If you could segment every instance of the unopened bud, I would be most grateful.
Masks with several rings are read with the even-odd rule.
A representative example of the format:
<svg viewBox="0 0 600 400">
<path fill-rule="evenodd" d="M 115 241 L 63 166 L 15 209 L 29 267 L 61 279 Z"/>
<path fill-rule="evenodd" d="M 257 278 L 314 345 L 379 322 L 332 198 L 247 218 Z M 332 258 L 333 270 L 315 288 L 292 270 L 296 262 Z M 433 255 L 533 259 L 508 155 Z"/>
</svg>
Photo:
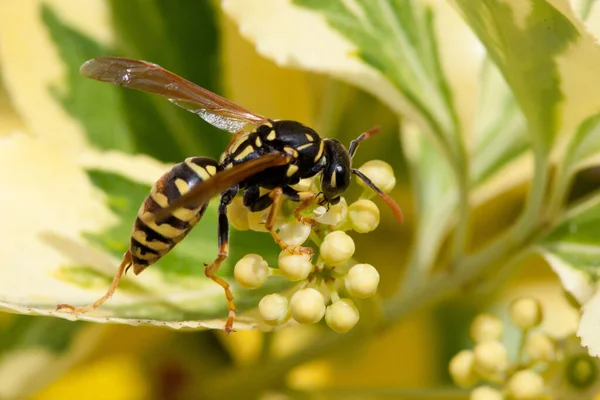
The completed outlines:
<svg viewBox="0 0 600 400">
<path fill-rule="evenodd" d="M 472 340 L 476 343 L 492 340 L 498 341 L 502 337 L 503 329 L 503 323 L 495 316 L 488 314 L 479 314 L 474 320 L 471 326 L 470 333 Z"/>
<path fill-rule="evenodd" d="M 394 188 L 396 181 L 392 167 L 386 162 L 379 160 L 371 160 L 362 165 L 358 170 L 369 178 L 372 182 L 376 186 L 385 193 L 389 193 Z M 356 179 L 361 186 L 366 186 L 361 179 Z"/>
<path fill-rule="evenodd" d="M 451 359 L 449 366 L 449 372 L 454 382 L 459 386 L 465 388 L 471 387 L 477 383 L 478 379 L 475 369 L 475 357 L 473 351 L 469 350 L 462 350 Z"/>
<path fill-rule="evenodd" d="M 237 262 L 234 268 L 234 275 L 241 287 L 248 289 L 255 289 L 261 287 L 266 281 L 270 273 L 267 262 L 258 254 L 247 254 Z"/>
<path fill-rule="evenodd" d="M 367 298 L 372 296 L 377 292 L 378 284 L 380 279 L 379 274 L 373 266 L 369 264 L 355 264 L 348 272 L 345 278 L 345 285 L 346 289 L 351 296 L 358 298 Z"/>
<path fill-rule="evenodd" d="M 355 249 L 355 244 L 351 237 L 342 231 L 335 231 L 326 235 L 320 247 L 320 256 L 328 265 L 334 265 L 342 263 L 349 260 L 353 256 Z"/>
<path fill-rule="evenodd" d="M 356 232 L 363 233 L 367 233 L 376 229 L 380 221 L 380 213 L 376 204 L 370 200 L 362 199 L 353 203 L 349 208 L 348 216 L 353 228 Z"/>
<path fill-rule="evenodd" d="M 507 383 L 507 389 L 514 398 L 518 400 L 530 400 L 539 399 L 544 393 L 544 382 L 542 377 L 536 372 L 530 369 L 526 369 L 517 372 L 511 377 Z"/>
<path fill-rule="evenodd" d="M 311 231 L 311 227 L 300 222 L 295 219 L 291 219 L 276 226 L 278 230 L 278 234 L 281 240 L 285 243 L 290 246 L 299 246 L 303 244 L 308 238 Z"/>
<path fill-rule="evenodd" d="M 483 377 L 487 379 L 494 380 L 508 368 L 508 356 L 506 347 L 500 341 L 486 341 L 477 344 L 474 349 L 475 359 L 475 367 L 477 372 Z"/>
<path fill-rule="evenodd" d="M 469 399 L 472 400 L 503 400 L 505 397 L 503 393 L 499 390 L 495 388 L 488 386 L 479 386 L 471 391 Z"/>
<path fill-rule="evenodd" d="M 327 325 L 334 331 L 338 333 L 346 333 L 356 325 L 359 319 L 359 312 L 352 300 L 348 299 L 340 299 L 326 308 L 325 317 Z"/>
<path fill-rule="evenodd" d="M 509 315 L 514 325 L 524 330 L 532 329 L 540 324 L 542 320 L 542 311 L 540 303 L 536 300 L 532 298 L 519 298 L 512 302 L 509 309 Z"/>
<path fill-rule="evenodd" d="M 531 362 L 550 362 L 556 360 L 556 346 L 554 341 L 546 334 L 539 332 L 532 332 L 527 336 L 525 344 L 525 351 Z"/>
<path fill-rule="evenodd" d="M 324 207 L 320 206 L 314 212 L 315 216 L 315 220 L 322 224 L 336 226 L 347 218 L 348 212 L 348 208 L 346 200 L 342 196 L 339 201 L 336 205 L 331 205 L 328 210 Z"/>
<path fill-rule="evenodd" d="M 271 325 L 281 325 L 289 319 L 290 313 L 288 299 L 279 294 L 271 294 L 263 297 L 258 306 L 261 316 L 265 322 Z"/>
<path fill-rule="evenodd" d="M 248 217 L 249 229 L 258 232 L 267 232 L 266 226 L 266 222 L 270 209 L 270 207 L 265 210 L 256 212 L 249 212 Z"/>
<path fill-rule="evenodd" d="M 302 289 L 294 293 L 290 301 L 291 315 L 298 322 L 304 324 L 311 324 L 320 321 L 323 317 L 325 310 L 324 297 L 318 290 L 311 288 L 305 288 L 307 289 Z"/>
<path fill-rule="evenodd" d="M 243 205 L 243 201 L 241 197 L 236 196 L 231 203 L 227 208 L 227 216 L 233 227 L 240 231 L 249 230 L 249 223 L 248 218 L 249 212 L 247 208 Z"/>
<path fill-rule="evenodd" d="M 302 192 L 311 191 L 315 191 L 314 185 L 313 182 L 313 178 L 305 178 L 300 180 L 297 184 L 293 185 L 290 186 L 297 191 Z"/>
<path fill-rule="evenodd" d="M 305 280 L 313 269 L 313 266 L 311 262 L 311 256 L 307 254 L 296 254 L 284 250 L 279 254 L 278 263 L 279 269 L 285 277 L 292 281 Z"/>
</svg>

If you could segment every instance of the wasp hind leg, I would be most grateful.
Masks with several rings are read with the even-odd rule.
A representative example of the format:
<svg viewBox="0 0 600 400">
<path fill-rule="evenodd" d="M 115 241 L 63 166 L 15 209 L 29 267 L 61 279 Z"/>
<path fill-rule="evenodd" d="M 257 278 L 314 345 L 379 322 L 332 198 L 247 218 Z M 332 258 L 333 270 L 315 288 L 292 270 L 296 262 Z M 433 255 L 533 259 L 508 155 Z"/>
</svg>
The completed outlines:
<svg viewBox="0 0 600 400">
<path fill-rule="evenodd" d="M 235 317 L 236 308 L 233 300 L 234 300 L 229 283 L 215 274 L 222 263 L 229 255 L 229 225 L 227 215 L 227 208 L 239 190 L 236 186 L 227 190 L 221 195 L 221 199 L 218 210 L 218 236 L 219 250 L 218 257 L 212 263 L 205 266 L 205 275 L 218 284 L 224 289 L 228 307 L 228 318 L 225 327 L 225 332 L 230 333 L 233 329 L 233 324 Z"/>
<path fill-rule="evenodd" d="M 71 305 L 67 304 L 61 304 L 57 305 L 56 310 L 69 310 L 74 313 L 85 313 L 89 311 L 93 310 L 99 307 L 107 300 L 113 295 L 123 275 L 132 264 L 132 258 L 129 249 L 124 255 L 123 260 L 119 267 L 107 292 L 101 297 L 92 304 L 84 307 L 75 307 Z"/>
</svg>

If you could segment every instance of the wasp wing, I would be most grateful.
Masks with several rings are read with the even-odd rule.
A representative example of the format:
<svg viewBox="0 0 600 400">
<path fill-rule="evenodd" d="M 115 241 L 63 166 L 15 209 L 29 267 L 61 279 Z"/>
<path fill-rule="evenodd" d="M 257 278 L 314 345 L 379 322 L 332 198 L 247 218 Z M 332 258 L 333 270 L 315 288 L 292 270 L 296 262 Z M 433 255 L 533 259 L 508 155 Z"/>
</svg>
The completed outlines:
<svg viewBox="0 0 600 400">
<path fill-rule="evenodd" d="M 191 190 L 172 202 L 169 206 L 157 211 L 154 215 L 155 220 L 160 222 L 167 218 L 176 210 L 180 208 L 192 206 L 194 208 L 198 207 L 229 188 L 258 173 L 268 168 L 280 166 L 284 165 L 290 162 L 291 156 L 284 153 L 274 152 L 247 161 L 236 165 L 228 169 L 220 171 L 210 178 L 195 185 Z"/>
<path fill-rule="evenodd" d="M 260 125 L 268 121 L 265 117 L 254 113 L 171 72 L 166 70 L 158 65 L 139 60 L 115 57 L 102 57 L 89 60 L 81 66 L 80 73 L 85 77 L 129 88 L 158 94 L 167 98 L 175 104 L 196 114 L 215 127 L 232 132 L 238 132 L 247 124 Z"/>
</svg>

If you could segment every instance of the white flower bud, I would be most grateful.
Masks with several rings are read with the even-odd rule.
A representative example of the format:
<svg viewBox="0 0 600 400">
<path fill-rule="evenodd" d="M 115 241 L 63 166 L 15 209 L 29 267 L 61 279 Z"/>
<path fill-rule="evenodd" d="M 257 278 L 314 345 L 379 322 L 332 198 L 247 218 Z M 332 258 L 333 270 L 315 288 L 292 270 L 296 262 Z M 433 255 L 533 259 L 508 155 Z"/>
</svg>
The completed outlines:
<svg viewBox="0 0 600 400">
<path fill-rule="evenodd" d="M 470 387 L 477 383 L 478 377 L 475 371 L 474 362 L 475 364 L 475 357 L 473 351 L 469 350 L 462 350 L 452 358 L 449 364 L 449 372 L 456 385 L 465 388 Z"/>
<path fill-rule="evenodd" d="M 509 315 L 514 325 L 521 329 L 526 330 L 536 327 L 542 322 L 542 311 L 540 303 L 536 300 L 532 298 L 519 298 L 512 302 L 509 308 Z"/>
<path fill-rule="evenodd" d="M 479 386 L 471 391 L 469 399 L 472 400 L 503 400 L 505 397 L 503 393 L 499 390 L 488 386 Z"/>
<path fill-rule="evenodd" d="M 319 190 L 315 190 L 313 179 L 314 178 L 305 178 L 300 180 L 297 184 L 293 185 L 291 185 L 292 188 L 300 192 L 311 191 L 317 191 Z"/>
<path fill-rule="evenodd" d="M 326 214 L 327 210 L 327 208 L 323 206 L 317 206 L 313 211 L 314 217 L 317 221 Z"/>
<path fill-rule="evenodd" d="M 292 281 L 297 281 L 306 279 L 313 270 L 313 266 L 311 262 L 311 256 L 307 254 L 298 254 L 284 250 L 279 253 L 278 264 L 280 272 L 288 279 Z"/>
<path fill-rule="evenodd" d="M 258 232 L 268 232 L 265 225 L 270 209 L 270 207 L 265 210 L 257 212 L 249 212 L 248 217 L 249 229 Z"/>
<path fill-rule="evenodd" d="M 371 160 L 362 165 L 359 169 L 359 171 L 366 175 L 375 185 L 385 193 L 389 193 L 394 188 L 396 181 L 392 167 L 386 162 L 379 160 Z M 366 186 L 361 179 L 357 179 L 357 182 L 362 186 Z"/>
<path fill-rule="evenodd" d="M 353 301 L 349 299 L 340 299 L 326 308 L 325 317 L 327 325 L 334 331 L 338 333 L 346 333 L 356 325 L 359 319 L 359 312 Z"/>
<path fill-rule="evenodd" d="M 234 268 L 234 275 L 241 287 L 248 289 L 255 289 L 261 287 L 266 281 L 270 273 L 267 262 L 258 254 L 247 254 L 237 262 Z"/>
<path fill-rule="evenodd" d="M 518 400 L 528 400 L 539 399 L 544 393 L 544 382 L 542 377 L 534 371 L 529 369 L 525 369 L 517 372 L 509 379 L 506 386 L 511 395 Z"/>
<path fill-rule="evenodd" d="M 342 231 L 335 231 L 326 235 L 320 247 L 320 256 L 328 265 L 334 265 L 342 263 L 348 260 L 353 256 L 355 249 L 355 244 L 351 237 Z"/>
<path fill-rule="evenodd" d="M 227 213 L 228 219 L 234 228 L 241 231 L 248 230 L 249 226 L 248 218 L 249 212 L 247 208 L 243 204 L 243 199 L 237 195 L 233 200 L 231 204 L 227 208 Z"/>
<path fill-rule="evenodd" d="M 349 208 L 348 216 L 354 230 L 360 233 L 367 233 L 376 229 L 380 221 L 380 213 L 376 204 L 370 200 L 362 199 L 353 203 Z"/>
<path fill-rule="evenodd" d="M 342 196 L 337 204 L 330 206 L 328 211 L 325 207 L 317 207 L 313 213 L 315 214 L 315 220 L 322 224 L 336 226 L 347 218 L 348 212 L 348 208 L 346 200 Z M 322 209 L 327 210 L 323 214 L 321 209 Z"/>
<path fill-rule="evenodd" d="M 486 379 L 495 380 L 499 374 L 505 371 L 508 367 L 508 357 L 507 350 L 501 342 L 497 341 L 489 340 L 477 344 L 474 349 L 475 359 L 475 367 L 477 372 Z"/>
<path fill-rule="evenodd" d="M 305 288 L 307 289 L 302 289 L 294 293 L 290 301 L 291 315 L 298 323 L 307 324 L 316 323 L 322 319 L 325 312 L 324 296 L 317 290 L 312 288 Z"/>
<path fill-rule="evenodd" d="M 303 244 L 308 238 L 311 231 L 311 227 L 302 223 L 298 221 L 295 218 L 276 225 L 276 229 L 278 229 L 278 234 L 281 240 L 285 243 L 290 246 L 299 246 Z"/>
<path fill-rule="evenodd" d="M 525 344 L 525 351 L 531 361 L 550 362 L 555 360 L 557 356 L 555 342 L 546 334 L 539 332 L 533 332 L 527 336 Z"/>
<path fill-rule="evenodd" d="M 495 316 L 488 314 L 480 314 L 474 319 L 470 329 L 470 335 L 475 344 L 489 340 L 493 340 L 498 341 L 502 337 L 503 329 L 503 323 Z"/>
<path fill-rule="evenodd" d="M 290 315 L 289 303 L 287 298 L 279 294 L 274 293 L 263 297 L 259 303 L 258 307 L 261 316 L 265 322 L 271 325 L 280 325 L 284 323 L 289 319 Z"/>
<path fill-rule="evenodd" d="M 346 289 L 351 296 L 358 298 L 367 298 L 372 296 L 376 293 L 380 279 L 378 271 L 370 264 L 355 264 L 348 272 L 345 278 L 345 285 Z"/>
</svg>

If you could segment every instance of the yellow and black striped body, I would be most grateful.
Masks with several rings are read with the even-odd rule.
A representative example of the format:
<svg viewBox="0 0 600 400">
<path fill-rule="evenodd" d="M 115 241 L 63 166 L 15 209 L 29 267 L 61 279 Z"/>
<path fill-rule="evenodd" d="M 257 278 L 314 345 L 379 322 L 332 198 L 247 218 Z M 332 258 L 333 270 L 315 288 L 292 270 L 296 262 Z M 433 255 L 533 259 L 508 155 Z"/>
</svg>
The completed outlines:
<svg viewBox="0 0 600 400">
<path fill-rule="evenodd" d="M 154 263 L 167 253 L 189 233 L 202 217 L 208 204 L 194 204 L 176 210 L 158 226 L 154 221 L 153 215 L 159 210 L 166 207 L 197 184 L 216 174 L 219 169 L 219 165 L 215 160 L 205 157 L 191 157 L 176 165 L 159 179 L 152 188 L 149 196 L 145 199 L 138 212 L 138 216 L 134 224 L 129 250 L 131 254 L 134 273 L 138 274 L 150 265 Z"/>
<path fill-rule="evenodd" d="M 292 156 L 292 161 L 286 165 L 267 169 L 247 179 L 240 184 L 240 188 L 252 186 L 258 186 L 268 189 L 296 184 L 301 179 L 314 176 L 325 167 L 325 143 L 315 131 L 296 121 L 280 120 L 259 126 L 255 131 L 241 136 L 231 144 L 221 159 L 221 164 L 224 169 L 260 156 L 274 152 L 286 153 Z"/>
</svg>

